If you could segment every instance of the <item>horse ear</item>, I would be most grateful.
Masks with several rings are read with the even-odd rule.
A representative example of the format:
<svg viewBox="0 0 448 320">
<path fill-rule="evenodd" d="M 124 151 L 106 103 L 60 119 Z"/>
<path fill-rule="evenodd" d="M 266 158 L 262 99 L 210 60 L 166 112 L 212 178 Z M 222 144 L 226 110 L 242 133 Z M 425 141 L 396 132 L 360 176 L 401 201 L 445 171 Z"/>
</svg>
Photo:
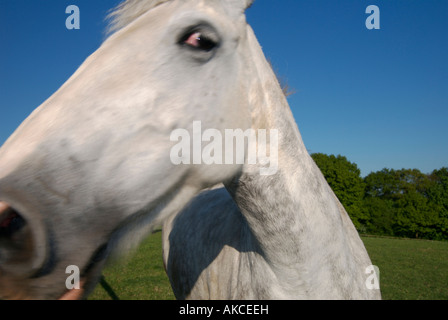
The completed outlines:
<svg viewBox="0 0 448 320">
<path fill-rule="evenodd" d="M 232 7 L 236 8 L 241 9 L 244 11 L 247 9 L 252 5 L 255 0 L 227 0 L 227 1 Z"/>
<path fill-rule="evenodd" d="M 244 9 L 247 9 L 251 7 L 255 0 L 247 0 L 245 1 L 246 3 L 246 8 Z"/>
</svg>

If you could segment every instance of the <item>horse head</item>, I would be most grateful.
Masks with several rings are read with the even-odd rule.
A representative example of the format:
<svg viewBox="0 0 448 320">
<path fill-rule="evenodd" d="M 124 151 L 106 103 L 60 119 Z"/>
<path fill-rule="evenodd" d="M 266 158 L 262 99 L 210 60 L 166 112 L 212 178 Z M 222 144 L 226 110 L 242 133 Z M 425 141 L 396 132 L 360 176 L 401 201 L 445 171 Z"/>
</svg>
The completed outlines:
<svg viewBox="0 0 448 320">
<path fill-rule="evenodd" d="M 248 33 L 244 12 L 252 0 L 127 0 L 114 12 L 114 33 L 86 60 L 65 84 L 27 118 L 0 149 L 0 299 L 26 298 L 31 299 L 56 299 L 66 292 L 67 267 L 73 265 L 79 268 L 86 295 L 95 287 L 107 257 L 114 251 L 125 251 L 139 243 L 152 227 L 180 209 L 202 189 L 231 179 L 239 173 L 241 164 L 215 165 L 174 165 L 170 159 L 170 151 L 175 142 L 170 139 L 171 132 L 179 127 L 190 131 L 194 120 L 200 120 L 203 127 L 219 130 L 251 128 L 251 116 L 249 86 L 251 75 L 246 66 L 250 60 L 245 43 Z"/>
</svg>

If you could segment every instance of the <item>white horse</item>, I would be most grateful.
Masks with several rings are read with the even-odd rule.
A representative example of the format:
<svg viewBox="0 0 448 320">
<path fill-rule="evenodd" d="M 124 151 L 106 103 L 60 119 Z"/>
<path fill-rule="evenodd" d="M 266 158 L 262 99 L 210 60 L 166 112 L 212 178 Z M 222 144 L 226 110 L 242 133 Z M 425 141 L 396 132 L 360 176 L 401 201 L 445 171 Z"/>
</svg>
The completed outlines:
<svg viewBox="0 0 448 320">
<path fill-rule="evenodd" d="M 174 165 L 169 155 L 175 143 L 170 139 L 172 131 L 178 128 L 191 130 L 194 121 L 201 121 L 203 127 L 223 132 L 227 129 L 271 128 L 277 125 L 290 127 L 293 123 L 278 123 L 270 105 L 287 106 L 275 100 L 276 83 L 262 58 L 255 56 L 259 48 L 252 32 L 245 19 L 244 12 L 252 0 L 126 0 L 114 13 L 113 33 L 96 52 L 91 55 L 64 85 L 29 116 L 0 149 L 0 299 L 26 298 L 33 299 L 56 299 L 66 293 L 67 266 L 77 266 L 81 272 L 84 297 L 94 289 L 106 260 L 114 252 L 125 252 L 136 246 L 153 227 L 179 211 L 203 189 L 219 183 L 229 183 L 242 173 L 243 164 L 216 164 Z M 289 146 L 290 155 L 280 155 L 280 161 L 301 163 L 295 174 L 316 175 L 315 185 L 323 189 L 295 190 L 303 193 L 304 213 L 310 213 L 309 209 L 328 209 L 330 215 L 343 212 L 319 173 L 302 149 L 296 150 L 295 139 L 299 139 L 297 130 L 281 136 L 281 143 Z M 352 246 L 348 240 L 354 237 L 338 224 L 332 232 L 347 237 L 347 246 L 342 248 L 344 258 L 352 251 L 354 257 L 363 256 L 363 261 L 347 259 L 354 272 L 364 267 L 366 254 L 362 245 Z M 297 181 L 286 187 L 285 191 L 302 185 Z M 274 85 L 274 90 L 260 91 Z M 333 261 L 321 261 L 329 265 Z"/>
</svg>

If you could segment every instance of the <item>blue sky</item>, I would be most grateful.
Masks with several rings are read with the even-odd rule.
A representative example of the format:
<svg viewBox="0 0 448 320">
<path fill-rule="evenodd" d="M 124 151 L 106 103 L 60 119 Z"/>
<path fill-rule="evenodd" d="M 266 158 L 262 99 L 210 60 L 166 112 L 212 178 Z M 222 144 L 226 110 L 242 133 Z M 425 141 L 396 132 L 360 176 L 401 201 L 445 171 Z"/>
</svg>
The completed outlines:
<svg viewBox="0 0 448 320">
<path fill-rule="evenodd" d="M 448 0 L 307 0 L 257 0 L 247 13 L 248 20 L 280 78 L 284 79 L 297 92 L 289 98 L 290 105 L 306 145 L 309 151 L 343 155 L 358 165 L 363 175 L 385 168 L 416 168 L 426 173 L 448 165 L 448 41 L 447 28 Z M 107 10 L 118 4 L 120 0 L 0 0 L 0 145 L 4 142 L 19 124 L 38 106 L 60 87 L 88 56 L 100 46 L 105 37 L 104 32 Z M 81 10 L 81 30 L 67 30 L 65 7 L 76 4 Z M 368 16 L 365 12 L 368 5 L 378 5 L 381 15 L 380 30 L 369 30 L 364 26 Z"/>
</svg>

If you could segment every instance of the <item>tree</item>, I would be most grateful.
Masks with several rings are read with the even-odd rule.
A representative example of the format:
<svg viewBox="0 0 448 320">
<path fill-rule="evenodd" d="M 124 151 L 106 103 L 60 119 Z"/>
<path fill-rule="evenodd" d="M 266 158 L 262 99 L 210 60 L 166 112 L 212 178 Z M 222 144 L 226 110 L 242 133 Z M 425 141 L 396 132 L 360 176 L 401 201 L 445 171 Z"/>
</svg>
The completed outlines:
<svg viewBox="0 0 448 320">
<path fill-rule="evenodd" d="M 393 230 L 392 235 L 416 238 L 437 239 L 447 239 L 448 221 L 445 209 L 446 199 L 448 188 L 447 170 L 434 171 L 432 175 L 426 175 L 415 169 L 404 169 L 400 170 L 384 169 L 381 171 L 372 173 L 365 178 L 366 188 L 366 195 L 365 202 L 371 218 L 369 222 L 370 231 L 377 232 L 389 232 Z M 381 213 L 375 211 L 377 210 L 385 210 Z"/>
<path fill-rule="evenodd" d="M 316 153 L 311 155 L 314 160 L 338 198 L 347 211 L 355 226 L 358 230 L 361 229 L 368 219 L 366 212 L 363 206 L 363 201 L 365 189 L 364 181 L 360 175 L 361 173 L 356 164 L 348 161 L 346 157 L 340 155 L 336 156 L 319 153 Z"/>
<path fill-rule="evenodd" d="M 379 235 L 390 236 L 394 236 L 394 226 L 396 218 L 396 210 L 394 207 L 394 203 L 392 200 L 382 199 L 378 197 L 366 197 L 364 201 L 365 209 L 367 213 L 368 219 L 366 223 L 366 233 Z"/>
<path fill-rule="evenodd" d="M 416 238 L 434 239 L 437 238 L 437 226 L 439 222 L 439 215 L 436 206 L 428 201 L 428 199 L 422 194 L 415 191 L 412 191 L 407 193 L 400 199 L 396 202 L 397 212 L 395 231 L 395 235 Z"/>
<path fill-rule="evenodd" d="M 396 175 L 394 170 L 385 169 L 377 172 L 373 172 L 367 176 L 364 180 L 366 184 L 366 192 L 365 190 L 366 197 L 373 197 L 385 199 L 393 199 L 393 197 L 399 193 L 400 186 L 396 178 Z"/>
<path fill-rule="evenodd" d="M 437 239 L 448 239 L 448 168 L 444 167 L 439 170 L 435 170 L 429 175 L 429 179 L 431 182 L 431 186 L 429 187 L 428 194 L 429 199 L 436 207 L 439 214 L 439 220 L 437 226 Z"/>
<path fill-rule="evenodd" d="M 444 167 L 439 170 L 435 170 L 429 175 L 429 179 L 432 183 L 428 193 L 428 195 L 431 201 L 439 205 L 443 210 L 448 211 L 448 168 Z"/>
<path fill-rule="evenodd" d="M 369 220 L 367 224 L 367 232 L 375 234 L 395 236 L 394 229 L 396 224 L 397 210 L 395 201 L 400 192 L 400 185 L 397 179 L 397 175 L 394 170 L 384 169 L 377 172 L 373 172 L 364 178 L 365 186 L 365 197 L 364 202 L 369 216 Z"/>
<path fill-rule="evenodd" d="M 346 157 L 314 153 L 312 157 L 322 172 L 331 187 L 347 211 L 357 229 L 364 232 L 375 234 L 439 240 L 448 240 L 448 168 L 442 168 L 434 171 L 430 174 L 425 174 L 416 169 L 403 169 L 399 170 L 389 169 L 373 172 L 363 179 L 360 176 L 360 171 L 355 163 L 348 161 Z"/>
</svg>

